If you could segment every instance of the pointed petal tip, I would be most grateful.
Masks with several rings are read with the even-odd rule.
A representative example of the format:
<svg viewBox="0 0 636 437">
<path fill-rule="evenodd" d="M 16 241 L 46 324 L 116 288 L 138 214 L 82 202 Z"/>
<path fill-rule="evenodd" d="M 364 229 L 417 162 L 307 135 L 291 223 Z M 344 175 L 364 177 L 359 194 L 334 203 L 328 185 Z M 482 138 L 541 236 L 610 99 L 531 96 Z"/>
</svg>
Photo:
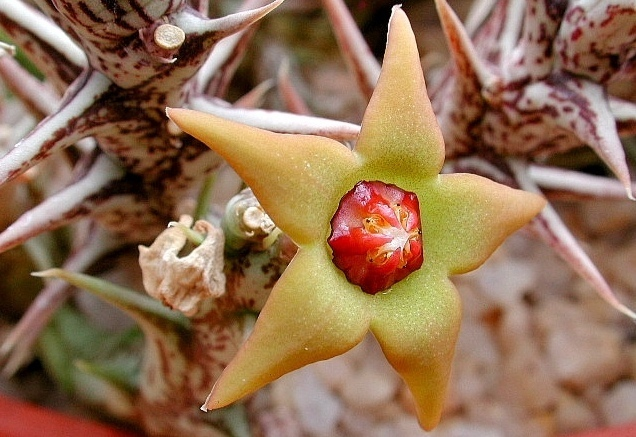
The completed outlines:
<svg viewBox="0 0 636 437">
<path fill-rule="evenodd" d="M 415 404 L 416 417 L 419 425 L 424 431 L 429 432 L 433 431 L 440 423 L 447 397 L 447 391 L 446 388 L 435 394 L 427 396 L 425 400 L 419 400 L 414 397 L 413 401 Z M 448 380 L 444 386 L 448 385 Z M 410 396 L 415 396 L 412 392 Z"/>
<path fill-rule="evenodd" d="M 186 133 L 193 136 L 206 144 L 206 142 L 202 137 L 204 136 L 205 126 L 211 123 L 206 123 L 206 119 L 211 120 L 216 118 L 212 115 L 186 108 L 176 108 L 166 107 L 165 111 L 168 118 L 173 124 L 175 134 L 176 133 Z"/>
<path fill-rule="evenodd" d="M 391 11 L 392 11 L 389 23 L 389 27 L 391 22 L 396 15 L 402 17 L 406 18 L 406 15 L 402 8 L 402 4 L 400 3 L 401 4 L 396 4 L 392 7 Z"/>
<path fill-rule="evenodd" d="M 545 197 L 539 194 L 524 191 L 524 193 L 528 194 L 529 204 L 530 204 L 529 209 L 532 210 L 531 215 L 533 217 L 540 213 L 544 208 L 547 204 L 547 201 Z"/>
<path fill-rule="evenodd" d="M 199 112 L 191 109 L 183 108 L 166 107 L 165 110 L 167 117 L 171 120 L 176 123 L 175 119 L 180 120 L 187 118 L 189 114 L 195 114 Z"/>
<path fill-rule="evenodd" d="M 168 125 L 168 131 L 175 136 L 183 133 L 181 126 L 173 119 L 175 118 L 179 119 L 182 114 L 185 110 L 182 108 L 177 108 L 165 107 L 165 114 L 169 120 Z"/>
<path fill-rule="evenodd" d="M 208 404 L 209 398 L 210 400 L 211 392 L 206 399 L 206 400 L 202 406 L 201 404 L 200 410 L 206 413 L 209 411 Z"/>
<path fill-rule="evenodd" d="M 392 28 L 399 26 L 406 26 L 412 33 L 410 21 L 407 15 L 402 8 L 402 3 L 393 6 L 391 11 L 391 15 L 389 19 L 389 25 L 388 23 L 389 33 Z"/>
<path fill-rule="evenodd" d="M 433 431 L 439 424 L 441 420 L 441 414 L 436 414 L 424 413 L 420 412 L 417 419 L 420 426 L 424 431 L 429 432 Z"/>
<path fill-rule="evenodd" d="M 201 408 L 201 410 L 207 412 L 211 410 L 216 410 L 230 405 L 252 394 L 266 384 L 255 386 L 237 388 L 236 380 L 232 378 L 224 377 L 226 372 L 223 372 L 219 378 L 215 383 L 212 389 Z"/>
<path fill-rule="evenodd" d="M 365 164 L 392 175 L 398 168 L 401 174 L 418 174 L 429 177 L 436 177 L 444 163 L 444 144 L 441 132 L 429 98 L 423 73 L 416 38 L 406 13 L 398 7 L 394 7 L 389 24 L 386 48 L 379 77 L 363 118 L 361 131 L 354 150 Z"/>
<path fill-rule="evenodd" d="M 542 195 L 538 193 L 529 192 L 522 189 L 515 189 L 509 199 L 511 203 L 514 202 L 514 207 L 509 213 L 517 215 L 517 219 L 513 221 L 515 230 L 511 229 L 511 233 L 527 224 L 537 216 L 544 209 L 547 204 L 546 198 Z"/>
<path fill-rule="evenodd" d="M 205 402 L 203 404 L 200 408 L 200 410 L 207 413 L 211 410 L 215 409 L 215 404 L 219 404 L 217 402 L 213 401 L 213 395 L 215 392 L 216 387 L 218 382 L 218 378 L 217 380 L 212 387 L 212 389 L 206 398 Z"/>
<path fill-rule="evenodd" d="M 178 126 L 183 129 L 183 126 L 190 126 L 199 128 L 203 128 L 213 120 L 230 123 L 236 123 L 206 112 L 185 108 L 166 107 L 165 111 L 168 118 Z M 183 130 L 189 133 L 186 129 Z"/>
<path fill-rule="evenodd" d="M 207 412 L 211 410 L 215 410 L 231 404 L 233 402 L 223 402 L 223 399 L 217 399 L 216 392 L 217 391 L 213 388 L 205 402 L 203 406 L 202 404 L 201 410 Z"/>
<path fill-rule="evenodd" d="M 173 116 L 177 116 L 178 117 L 181 112 L 185 110 L 182 108 L 178 108 L 166 107 L 165 110 L 166 115 L 169 119 L 174 121 L 173 118 Z"/>
<path fill-rule="evenodd" d="M 411 25 L 407 15 L 402 8 L 402 4 L 397 4 L 392 7 L 391 14 L 388 27 L 390 33 L 393 28 L 400 26 L 406 26 L 406 30 L 412 33 Z"/>
</svg>

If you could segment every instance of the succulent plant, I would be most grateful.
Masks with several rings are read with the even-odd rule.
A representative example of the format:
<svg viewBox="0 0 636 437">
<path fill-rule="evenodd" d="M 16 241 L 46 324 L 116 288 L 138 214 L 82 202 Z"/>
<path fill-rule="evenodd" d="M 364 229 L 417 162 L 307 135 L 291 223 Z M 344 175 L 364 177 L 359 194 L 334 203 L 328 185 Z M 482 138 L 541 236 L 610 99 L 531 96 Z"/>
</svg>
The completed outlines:
<svg viewBox="0 0 636 437">
<path fill-rule="evenodd" d="M 251 336 L 217 381 L 205 407 L 221 408 L 269 383 L 280 376 L 305 365 L 343 353 L 359 343 L 369 329 L 378 340 L 388 360 L 415 396 L 420 424 L 430 431 L 440 419 L 461 313 L 461 302 L 447 276 L 474 270 L 509 235 L 530 220 L 545 204 L 541 197 L 513 189 L 472 174 L 439 175 L 444 159 L 444 144 L 427 95 L 414 36 L 404 12 L 396 6 L 390 21 L 387 48 L 380 77 L 364 116 L 360 133 L 352 151 L 341 143 L 324 137 L 276 134 L 194 111 L 169 109 L 168 114 L 174 122 L 221 154 L 249 185 L 270 217 L 299 247 L 298 253 L 280 278 L 257 321 Z M 367 244 L 374 239 L 382 243 L 383 257 L 378 252 L 377 244 Z"/>
<path fill-rule="evenodd" d="M 584 177 L 580 174 L 550 167 L 545 161 L 550 156 L 584 145 L 591 147 L 618 179 L 627 197 L 633 198 L 628 166 L 620 137 L 635 134 L 636 104 L 609 94 L 608 87 L 618 81 L 635 79 L 633 19 L 636 8 L 630 1 L 610 1 L 593 4 L 585 1 L 563 2 L 527 1 L 523 7 L 503 2 L 493 4 L 488 16 L 473 32 L 472 41 L 444 0 L 437 1 L 438 9 L 454 60 L 454 73 L 441 80 L 432 92 L 440 124 L 450 146 L 449 155 L 457 160 L 457 167 L 472 166 L 470 158 L 477 156 L 480 163 L 491 161 L 490 171 L 478 164 L 472 171 L 484 171 L 494 179 L 511 177 L 515 185 L 535 193 L 543 183 L 548 190 L 562 190 L 591 195 L 614 197 L 620 188 L 607 179 Z M 551 208 L 546 208 L 532 224 L 536 233 L 550 245 L 612 305 L 633 318 L 635 314 L 615 298 L 609 286 Z"/>
<path fill-rule="evenodd" d="M 55 265 L 50 242 L 43 258 L 35 236 L 86 219 L 87 227 L 75 226 L 60 259 L 64 268 L 43 273 L 89 289 L 125 309 L 138 321 L 147 339 L 137 389 L 99 401 L 117 417 L 137 422 L 148 432 L 157 435 L 225 433 L 232 427 L 220 416 L 202 416 L 197 407 L 236 352 L 295 250 L 248 191 L 228 203 L 225 217 L 220 212 L 241 184 L 232 174 L 226 188 L 218 181 L 216 205 L 208 206 L 207 190 L 211 176 L 222 182 L 226 169 L 222 159 L 165 117 L 164 107 L 186 107 L 274 132 L 319 135 L 349 144 L 370 136 L 373 122 L 360 126 L 313 116 L 253 109 L 261 88 L 232 105 L 223 100 L 237 65 L 252 38 L 252 25 L 283 2 L 247 1 L 236 14 L 225 15 L 226 5 L 210 5 L 204 0 L 82 2 L 7 0 L 0 3 L 0 29 L 32 60 L 34 68 L 13 58 L 13 45 L 0 45 L 0 85 L 17 97 L 0 99 L 0 123 L 12 128 L 0 132 L 0 145 L 8 151 L 0 160 L 0 194 L 12 199 L 24 197 L 24 186 L 40 195 L 2 221 L 14 222 L 0 233 L 0 253 L 25 243 L 42 268 Z M 584 197 L 616 198 L 633 195 L 628 166 L 620 139 L 636 133 L 636 103 L 612 94 L 614 84 L 635 79 L 634 4 L 629 0 L 525 2 L 479 0 L 464 27 L 444 0 L 435 0 L 452 55 L 449 66 L 428 73 L 428 91 L 446 146 L 446 173 L 475 173 L 514 188 L 539 193 L 567 192 Z M 326 247 L 329 234 L 341 278 L 361 278 L 382 301 L 385 291 L 417 280 L 435 259 L 426 220 L 413 222 L 417 202 L 425 212 L 429 206 L 418 183 L 390 175 L 405 162 L 401 153 L 385 155 L 398 157 L 380 173 L 350 180 L 321 212 L 332 223 L 321 244 Z M 9 375 L 24 363 L 44 326 L 72 292 L 63 281 L 50 281 L 0 348 L 0 363 Z M 615 307 L 634 318 L 634 313 L 617 300 L 606 281 L 549 204 L 530 226 Z M 323 5 L 362 94 L 371 100 L 381 69 L 342 1 L 323 0 Z M 170 311 L 124 288 L 113 285 L 79 274 L 107 253 L 130 244 L 150 244 L 140 250 L 146 292 L 177 311 Z M 384 215 L 368 215 L 371 221 L 358 227 L 365 236 L 352 260 L 339 253 L 337 238 L 353 217 L 345 211 L 334 216 L 338 204 L 346 209 L 356 194 L 344 195 L 357 184 L 385 203 Z M 550 165 L 550 157 L 585 144 L 592 148 L 618 179 L 590 175 Z M 427 429 L 436 423 L 445 383 L 437 382 L 431 406 L 420 405 L 419 419 Z M 309 112 L 283 77 L 279 85 L 291 110 L 305 115 Z M 291 210 L 272 214 L 276 223 L 293 238 L 298 236 Z M 232 381 L 250 353 L 242 351 L 221 381 Z M 450 360 L 457 325 L 450 311 L 445 355 Z M 176 226 L 163 230 L 183 213 L 210 219 L 213 224 L 182 218 Z M 370 268 L 376 265 L 396 275 L 384 284 Z M 416 391 L 420 389 L 404 367 L 396 366 Z M 429 107 L 425 92 L 418 101 L 415 108 Z M 284 365 L 293 368 L 307 361 L 293 358 Z M 402 356 L 387 343 L 389 360 Z M 265 310 L 263 320 L 275 319 L 276 310 Z M 195 212 L 191 205 L 198 195 L 202 206 Z M 389 268 L 388 259 L 409 274 Z M 368 256 L 369 265 L 359 265 L 360 255 Z M 255 338 L 267 332 L 262 321 Z M 208 18 L 210 9 L 221 18 Z M 295 238 L 301 249 L 306 240 Z M 486 191 L 498 192 L 493 183 Z M 361 302 L 374 297 L 364 293 Z M 279 298 L 268 306 L 282 305 Z"/>
<path fill-rule="evenodd" d="M 239 44 L 246 28 L 280 4 L 280 0 L 262 6 L 256 2 L 245 11 L 215 19 L 206 18 L 207 1 L 191 6 L 184 2 L 150 2 L 142 6 L 124 0 L 105 8 L 100 1 L 83 4 L 60 4 L 54 1 L 42 2 L 39 10 L 20 0 L 11 0 L 0 5 L 0 23 L 12 40 L 21 45 L 47 79 L 44 84 L 35 80 L 10 56 L 2 56 L 2 76 L 8 89 L 22 98 L 37 117 L 47 116 L 2 157 L 0 165 L 1 181 L 6 184 L 57 151 L 74 149 L 69 155 L 74 174 L 70 183 L 18 218 L 0 235 L 0 251 L 5 251 L 39 234 L 88 217 L 100 224 L 86 242 L 75 236 L 73 254 L 66 260 L 65 268 L 82 271 L 105 253 L 125 243 L 149 242 L 163 230 L 168 222 L 178 217 L 180 205 L 195 194 L 207 176 L 220 166 L 220 160 L 198 141 L 179 137 L 163 114 L 165 105 L 216 108 L 225 114 L 228 110 L 215 96 L 222 94 L 244 45 Z M 2 348 L 2 355 L 9 360 L 8 373 L 16 369 L 26 356 L 38 333 L 54 311 L 68 295 L 67 287 L 57 282 L 47 287 Z M 294 122 L 284 128 L 310 132 L 322 129 L 352 131 L 355 125 L 313 119 Z M 257 114 L 255 118 L 273 129 L 282 123 L 268 114 Z"/>
<path fill-rule="evenodd" d="M 247 435 L 247 420 L 241 408 L 227 409 L 220 414 L 203 414 L 199 408 L 210 389 L 230 361 L 249 332 L 271 289 L 289 262 L 289 253 L 283 241 L 272 244 L 265 249 L 224 255 L 224 236 L 222 230 L 204 221 L 195 221 L 184 215 L 179 222 L 162 232 L 150 247 L 140 246 L 139 262 L 143 272 L 144 286 L 150 297 L 91 276 L 59 269 L 50 269 L 36 274 L 42 277 L 62 279 L 78 287 L 92 292 L 126 312 L 136 321 L 144 334 L 143 359 L 136 370 L 133 387 L 122 387 L 112 376 L 99 371 L 103 363 L 86 360 L 79 369 L 80 384 L 91 386 L 99 384 L 100 389 L 90 397 L 82 396 L 88 402 L 119 419 L 136 425 L 150 435 L 163 436 L 181 435 L 206 436 Z M 194 247 L 187 255 L 177 257 L 189 241 L 188 236 L 195 238 Z M 92 378 L 91 384 L 86 383 L 87 375 Z M 74 390 L 82 395 L 82 386 Z"/>
<path fill-rule="evenodd" d="M 101 2 L 81 3 L 41 2 L 39 10 L 25 2 L 13 0 L 0 5 L 0 23 L 12 40 L 21 45 L 47 79 L 44 84 L 21 80 L 27 73 L 9 57 L 4 56 L 1 61 L 9 66 L 2 71 L 7 86 L 33 108 L 39 108 L 35 115 L 46 117 L 2 158 L 0 179 L 5 184 L 57 151 L 73 147 L 84 139 L 83 147 L 71 156 L 75 174 L 73 182 L 24 214 L 3 232 L 0 243 L 1 250 L 7 250 L 42 232 L 51 230 L 84 217 L 90 217 L 98 221 L 107 234 L 100 243 L 90 242 L 88 248 L 79 247 L 65 265 L 72 270 L 82 270 L 107 251 L 125 242 L 151 241 L 175 215 L 175 208 L 220 162 L 197 142 L 177 142 L 163 114 L 164 105 L 186 101 L 187 97 L 200 95 L 219 71 L 215 69 L 201 70 L 219 39 L 241 31 L 277 6 L 278 2 L 252 10 L 216 19 L 206 18 L 184 2 L 150 2 L 142 7 L 133 2 L 122 1 L 104 6 Z M 50 313 L 63 300 L 64 288 L 58 284 L 50 286 L 39 298 Z M 49 318 L 40 314 L 27 315 L 32 330 Z M 5 356 L 16 345 L 22 331 L 18 328 L 17 337 L 4 344 Z M 29 340 L 21 339 L 19 347 L 28 346 Z M 53 97 L 64 92 L 63 99 Z M 53 110 L 51 103 L 60 106 Z"/>
</svg>

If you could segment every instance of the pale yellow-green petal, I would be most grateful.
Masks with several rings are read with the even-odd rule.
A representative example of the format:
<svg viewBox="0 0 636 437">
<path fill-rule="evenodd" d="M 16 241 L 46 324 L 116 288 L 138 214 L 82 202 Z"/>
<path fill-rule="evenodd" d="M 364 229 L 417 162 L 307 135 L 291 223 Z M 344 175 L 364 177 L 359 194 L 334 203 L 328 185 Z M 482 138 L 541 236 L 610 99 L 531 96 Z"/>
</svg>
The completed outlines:
<svg viewBox="0 0 636 437">
<path fill-rule="evenodd" d="M 329 222 L 336 210 L 341 196 L 351 188 L 350 176 L 357 166 L 353 153 L 341 143 L 324 137 L 304 135 L 278 134 L 216 117 L 212 115 L 190 110 L 170 108 L 167 112 L 170 118 L 183 130 L 206 144 L 225 159 L 252 189 L 261 204 L 277 225 L 297 243 L 302 244 L 318 239 L 326 239 L 329 231 Z"/>
<path fill-rule="evenodd" d="M 428 262 L 439 264 L 439 268 L 450 274 L 459 274 L 474 270 L 482 264 L 507 237 L 526 224 L 544 207 L 545 201 L 541 196 L 505 186 L 474 174 L 449 174 L 440 176 L 435 188 L 419 198 L 422 212 L 422 222 L 427 258 Z"/>
<path fill-rule="evenodd" d="M 253 332 L 217 381 L 206 403 L 206 408 L 221 408 L 255 391 L 283 375 L 310 363 L 330 358 L 343 353 L 360 342 L 368 330 L 371 316 L 371 297 L 350 284 L 325 255 L 326 248 L 313 246 L 309 248 L 301 248 L 275 286 L 257 321 Z"/>
<path fill-rule="evenodd" d="M 438 424 L 444 404 L 455 346 L 461 322 L 461 303 L 457 292 L 448 278 L 435 272 L 428 271 L 418 277 L 417 283 L 412 283 L 407 287 L 396 286 L 387 294 L 378 296 L 375 316 L 371 326 L 372 331 L 378 340 L 387 359 L 404 380 L 415 399 L 418 419 L 424 429 L 431 430 Z"/>
<path fill-rule="evenodd" d="M 390 21 L 387 47 L 379 80 L 363 119 L 361 132 L 355 150 L 370 169 L 377 172 L 379 179 L 394 172 L 411 175 L 415 178 L 430 177 L 438 174 L 443 164 L 444 156 L 444 142 L 427 94 L 415 38 L 406 14 L 399 8 L 395 7 Z"/>
</svg>

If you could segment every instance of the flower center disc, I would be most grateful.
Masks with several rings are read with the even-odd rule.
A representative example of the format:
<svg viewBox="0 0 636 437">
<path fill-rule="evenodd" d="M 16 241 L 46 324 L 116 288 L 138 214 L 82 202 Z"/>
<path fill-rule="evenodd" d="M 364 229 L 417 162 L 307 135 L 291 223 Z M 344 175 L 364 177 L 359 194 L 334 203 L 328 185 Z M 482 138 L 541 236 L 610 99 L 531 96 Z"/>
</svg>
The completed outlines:
<svg viewBox="0 0 636 437">
<path fill-rule="evenodd" d="M 348 281 L 361 287 L 364 292 L 374 294 L 387 289 L 421 267 L 423 260 L 423 250 L 419 202 L 415 193 L 406 191 L 392 184 L 388 184 L 378 181 L 360 181 L 341 200 L 339 206 L 331 221 L 332 232 L 328 239 L 328 245 L 332 248 L 334 264 L 343 271 Z"/>
</svg>

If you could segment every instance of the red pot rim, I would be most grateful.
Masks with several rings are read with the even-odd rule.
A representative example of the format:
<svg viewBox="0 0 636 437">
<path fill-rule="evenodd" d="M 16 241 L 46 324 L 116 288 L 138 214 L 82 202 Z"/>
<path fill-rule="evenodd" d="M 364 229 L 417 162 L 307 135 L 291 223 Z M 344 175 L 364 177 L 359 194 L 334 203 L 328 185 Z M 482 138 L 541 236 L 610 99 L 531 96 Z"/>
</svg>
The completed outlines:
<svg viewBox="0 0 636 437">
<path fill-rule="evenodd" d="M 8 397 L 0 394 L 0 437 L 31 437 L 39 435 L 50 437 L 72 437 L 77 436 L 88 437 L 142 437 L 139 434 L 85 419 L 65 415 L 61 413 Z"/>
<path fill-rule="evenodd" d="M 87 437 L 143 437 L 139 433 L 76 417 L 65 415 L 61 413 L 8 397 L 0 394 L 0 437 L 32 437 L 36 435 L 45 435 L 49 437 L 72 437 L 76 436 Z M 624 425 L 602 429 L 586 431 L 574 434 L 569 434 L 563 437 L 619 437 L 636 436 L 636 423 L 630 423 Z"/>
<path fill-rule="evenodd" d="M 570 434 L 563 437 L 623 437 L 636 436 L 636 423 L 628 423 L 628 424 L 611 427 L 595 430 L 585 431 L 580 433 L 574 434 Z"/>
</svg>

